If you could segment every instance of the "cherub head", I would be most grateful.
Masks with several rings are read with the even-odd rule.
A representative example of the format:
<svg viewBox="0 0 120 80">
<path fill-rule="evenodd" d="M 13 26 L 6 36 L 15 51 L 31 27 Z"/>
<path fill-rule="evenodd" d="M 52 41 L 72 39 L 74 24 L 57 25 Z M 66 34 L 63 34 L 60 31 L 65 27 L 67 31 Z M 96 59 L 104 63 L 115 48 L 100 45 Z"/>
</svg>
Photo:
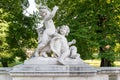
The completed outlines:
<svg viewBox="0 0 120 80">
<path fill-rule="evenodd" d="M 43 18 L 44 17 L 49 14 L 50 14 L 51 10 L 46 6 L 40 6 L 39 9 L 40 14 Z"/>
<path fill-rule="evenodd" d="M 60 32 L 60 34 L 67 36 L 69 34 L 70 30 L 68 26 L 66 25 L 62 25 L 64 26 L 61 26 L 59 30 Z"/>
</svg>

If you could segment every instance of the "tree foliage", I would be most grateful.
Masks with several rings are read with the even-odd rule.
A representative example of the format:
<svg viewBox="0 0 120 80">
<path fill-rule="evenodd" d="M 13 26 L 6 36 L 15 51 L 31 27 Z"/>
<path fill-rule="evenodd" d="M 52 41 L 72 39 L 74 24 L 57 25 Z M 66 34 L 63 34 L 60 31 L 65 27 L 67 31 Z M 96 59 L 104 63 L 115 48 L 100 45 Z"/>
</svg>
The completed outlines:
<svg viewBox="0 0 120 80">
<path fill-rule="evenodd" d="M 1 37 L 0 44 L 1 44 L 0 51 L 1 55 L 0 53 L 0 60 L 5 67 L 8 66 L 8 62 L 13 62 L 15 59 L 15 57 L 20 57 L 20 60 L 24 60 L 26 59 L 25 50 L 27 48 L 28 48 L 32 47 L 36 45 L 36 39 L 37 35 L 36 34 L 35 29 L 33 29 L 34 18 L 29 17 L 25 17 L 22 13 L 23 9 L 21 5 L 22 3 L 22 1 L 20 0 L 1 0 L 0 3 L 0 14 L 1 12 L 0 17 L 1 17 L 0 20 L 0 39 Z"/>
<path fill-rule="evenodd" d="M 78 49 L 78 53 L 80 53 L 82 59 L 89 59 L 93 58 L 93 53 L 99 53 L 99 57 L 104 60 L 111 63 L 109 64 L 111 65 L 104 65 L 107 66 L 111 66 L 115 59 L 115 53 L 116 53 L 114 49 L 116 45 L 120 43 L 120 0 L 40 0 L 36 0 L 36 3 L 39 3 L 41 1 L 44 5 L 48 5 L 51 9 L 56 5 L 60 8 L 59 9 L 54 19 L 55 26 L 57 27 L 63 25 L 67 25 L 71 28 L 71 32 L 68 37 L 67 37 L 69 41 L 73 39 L 76 39 L 77 41 L 76 45 Z M 37 35 L 34 26 L 35 17 L 25 17 L 22 13 L 23 9 L 21 5 L 22 3 L 26 5 L 27 8 L 29 5 L 26 0 L 1 0 L 0 3 L 0 46 L 0 58 L 1 62 L 4 61 L 14 61 L 15 56 L 21 57 L 22 60 L 24 60 L 26 56 L 25 55 L 25 49 L 28 48 L 34 47 L 35 48 L 37 44 Z M 109 44 L 110 48 L 106 48 Z"/>
<path fill-rule="evenodd" d="M 120 43 L 120 22 L 120 1 L 118 0 L 73 0 L 65 1 L 67 0 L 54 0 L 48 2 L 49 6 L 58 5 L 60 8 L 57 16 L 55 21 L 56 25 L 59 25 L 66 24 L 70 26 L 71 32 L 70 36 L 68 38 L 70 41 L 73 37 L 74 38 L 78 41 L 77 42 L 76 46 L 78 47 L 78 52 L 82 55 L 80 56 L 84 59 L 94 58 L 92 56 L 93 53 L 99 52 L 100 55 L 98 56 L 101 58 L 101 66 L 111 66 L 115 59 L 115 55 L 116 53 L 114 50 L 115 45 L 116 47 L 116 43 Z M 108 49 L 104 48 L 109 45 L 111 47 Z M 100 48 L 102 48 L 102 52 L 101 50 Z M 105 61 L 103 60 L 102 59 L 105 59 Z M 109 63 L 107 64 L 107 61 Z M 102 63 L 105 62 L 106 62 L 106 63 Z"/>
</svg>

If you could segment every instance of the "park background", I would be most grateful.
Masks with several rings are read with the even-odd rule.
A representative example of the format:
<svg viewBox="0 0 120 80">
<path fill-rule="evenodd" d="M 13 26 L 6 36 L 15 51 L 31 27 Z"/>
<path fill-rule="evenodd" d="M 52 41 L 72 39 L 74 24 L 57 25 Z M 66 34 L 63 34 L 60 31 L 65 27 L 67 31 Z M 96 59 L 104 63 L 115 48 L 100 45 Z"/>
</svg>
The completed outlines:
<svg viewBox="0 0 120 80">
<path fill-rule="evenodd" d="M 83 60 L 93 66 L 98 67 L 103 67 L 120 66 L 120 0 L 35 0 L 37 4 L 38 3 L 42 2 L 45 6 L 46 4 L 52 9 L 56 4 L 59 8 L 59 9 L 54 19 L 54 22 L 56 26 L 56 28 L 64 24 L 69 26 L 71 31 L 70 32 L 69 36 L 67 37 L 68 41 L 71 41 L 72 39 L 76 39 L 77 41 L 76 45 L 78 50 L 78 52 Z M 34 50 L 37 46 L 37 39 L 36 24 L 35 26 L 37 16 L 33 15 L 35 16 L 28 17 L 22 14 L 24 9 L 23 6 L 24 4 L 24 7 L 29 7 L 28 1 L 26 0 L 0 0 L 0 66 L 3 67 L 13 66 L 21 63 L 26 59 L 28 59 L 33 52 Z"/>
</svg>

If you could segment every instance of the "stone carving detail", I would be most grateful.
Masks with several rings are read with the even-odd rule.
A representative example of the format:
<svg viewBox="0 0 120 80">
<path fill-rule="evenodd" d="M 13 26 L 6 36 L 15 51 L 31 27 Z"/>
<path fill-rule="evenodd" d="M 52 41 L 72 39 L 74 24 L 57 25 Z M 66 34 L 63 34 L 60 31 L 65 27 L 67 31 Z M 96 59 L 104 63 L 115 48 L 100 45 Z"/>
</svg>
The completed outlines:
<svg viewBox="0 0 120 80">
<path fill-rule="evenodd" d="M 39 9 L 40 14 L 42 19 L 42 22 L 43 26 L 41 27 L 45 27 L 45 29 L 43 32 L 42 30 L 43 34 L 41 35 L 41 31 L 38 31 L 39 38 L 40 36 L 41 38 L 41 40 L 38 40 L 39 43 L 37 48 L 35 52 L 35 56 L 39 56 L 39 53 L 43 52 L 43 48 L 47 46 L 49 42 L 52 38 L 52 37 L 55 33 L 56 30 L 55 27 L 54 23 L 52 19 L 55 15 L 55 14 L 58 9 L 58 8 L 56 5 L 51 12 L 50 9 L 45 6 L 41 6 Z M 49 47 L 48 50 L 49 52 Z"/>
</svg>

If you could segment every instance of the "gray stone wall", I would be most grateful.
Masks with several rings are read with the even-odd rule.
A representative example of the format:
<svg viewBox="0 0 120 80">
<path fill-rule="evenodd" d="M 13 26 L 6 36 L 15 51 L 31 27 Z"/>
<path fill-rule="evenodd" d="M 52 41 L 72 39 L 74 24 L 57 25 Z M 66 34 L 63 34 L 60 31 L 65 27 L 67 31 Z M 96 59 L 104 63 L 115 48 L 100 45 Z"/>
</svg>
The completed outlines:
<svg viewBox="0 0 120 80">
<path fill-rule="evenodd" d="M 0 68 L 0 80 L 12 80 L 12 78 L 9 73 L 9 71 L 13 68 Z"/>
<path fill-rule="evenodd" d="M 44 73 L 44 75 L 39 75 L 42 73 L 36 72 L 33 71 L 33 72 L 26 71 L 28 72 L 19 72 L 19 71 L 13 75 L 11 75 L 11 72 L 12 68 L 0 68 L 0 80 L 120 80 L 120 67 L 100 67 L 102 68 L 97 68 L 97 73 L 93 75 L 90 75 L 93 73 L 89 73 L 86 75 L 87 74 L 80 75 L 76 76 L 78 75 L 73 76 L 69 76 L 68 74 L 66 75 L 65 73 L 60 75 L 56 74 L 58 73 L 53 73 L 52 75 L 48 74 L 49 72 L 47 73 L 47 77 Z"/>
</svg>

